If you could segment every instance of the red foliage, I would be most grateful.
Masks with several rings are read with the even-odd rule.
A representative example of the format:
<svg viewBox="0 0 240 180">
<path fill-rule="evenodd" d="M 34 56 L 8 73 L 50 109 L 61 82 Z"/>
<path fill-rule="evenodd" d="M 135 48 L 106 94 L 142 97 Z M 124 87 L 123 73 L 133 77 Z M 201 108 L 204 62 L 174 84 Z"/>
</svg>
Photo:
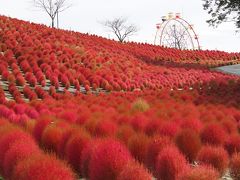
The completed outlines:
<svg viewBox="0 0 240 180">
<path fill-rule="evenodd" d="M 56 121 L 52 123 L 48 125 L 47 125 L 42 134 L 41 140 L 41 144 L 48 150 L 52 151 L 57 152 L 59 145 L 60 142 L 63 136 L 65 129 L 70 125 L 63 121 Z"/>
<path fill-rule="evenodd" d="M 214 123 L 216 124 L 209 124 L 204 127 L 201 133 L 201 138 L 203 143 L 207 144 L 218 145 L 223 145 L 227 137 L 227 135 L 223 128 L 218 124 Z"/>
<path fill-rule="evenodd" d="M 185 172 L 178 177 L 178 180 L 219 180 L 219 174 L 215 169 L 210 166 L 200 166 L 202 165 L 195 167 L 190 170 Z"/>
<path fill-rule="evenodd" d="M 139 180 L 152 180 L 153 178 L 151 174 L 149 173 L 147 169 L 146 169 L 141 165 L 135 162 L 131 162 L 127 164 L 117 178 L 117 180 L 136 180 L 134 179 Z"/>
<path fill-rule="evenodd" d="M 129 139 L 128 144 L 128 148 L 134 158 L 138 160 L 141 163 L 145 162 L 146 157 L 149 144 L 149 140 L 150 140 L 148 136 L 144 134 L 140 133 L 134 135 Z"/>
<path fill-rule="evenodd" d="M 102 120 L 98 122 L 96 126 L 95 133 L 96 136 L 101 137 L 112 137 L 116 134 L 117 128 L 116 122 L 115 124 L 113 121 L 107 120 Z"/>
<path fill-rule="evenodd" d="M 240 152 L 240 136 L 238 135 L 233 135 L 229 136 L 229 137 L 225 143 L 224 148 L 225 146 L 225 148 L 228 152 L 230 156 L 235 153 L 236 153 Z"/>
<path fill-rule="evenodd" d="M 181 127 L 185 129 L 191 129 L 199 133 L 202 129 L 203 124 L 202 123 L 200 120 L 196 119 L 187 119 L 189 120 L 185 120 L 181 123 Z"/>
<path fill-rule="evenodd" d="M 112 140 L 107 140 L 104 142 L 102 142 L 94 152 L 92 156 L 89 168 L 90 171 L 89 174 L 91 180 L 109 180 L 116 179 L 122 171 L 127 164 L 128 162 L 132 160 L 131 156 L 128 150 L 120 143 L 116 141 Z"/>
<path fill-rule="evenodd" d="M 10 179 L 13 172 L 14 168 L 19 162 L 24 160 L 25 159 L 30 158 L 28 157 L 34 154 L 40 154 L 40 152 L 39 147 L 35 144 L 34 140 L 29 140 L 23 139 L 19 141 L 17 141 L 11 145 L 11 146 L 6 153 L 4 158 L 3 165 L 4 177 L 8 177 Z"/>
<path fill-rule="evenodd" d="M 15 130 L 11 130 L 8 132 L 7 132 L 1 136 L 0 141 L 0 162 L 3 162 L 7 151 L 8 151 L 12 144 L 16 142 L 17 141 L 21 140 L 25 140 L 26 141 L 30 139 L 31 141 L 31 136 L 30 136 L 24 132 L 17 129 Z M 0 168 L 2 172 L 3 169 L 3 165 L 4 164 L 0 163 Z"/>
<path fill-rule="evenodd" d="M 166 136 L 173 137 L 177 134 L 180 129 L 179 125 L 173 122 L 165 122 L 161 127 L 159 130 L 159 134 L 163 135 L 161 136 Z"/>
<path fill-rule="evenodd" d="M 199 134 L 198 134 L 194 131 L 190 129 L 184 129 L 177 134 L 175 138 L 175 142 L 180 151 L 184 154 L 189 161 L 192 162 L 195 160 L 198 153 L 201 148 L 201 140 Z"/>
<path fill-rule="evenodd" d="M 57 153 L 60 157 L 64 157 L 65 151 L 66 146 L 68 141 L 74 133 L 75 133 L 79 132 L 84 131 L 84 130 L 78 127 L 72 126 L 70 126 L 66 128 L 63 133 L 59 143 L 58 144 Z"/>
<path fill-rule="evenodd" d="M 200 163 L 200 164 L 204 164 L 209 165 L 213 167 L 222 175 L 225 171 L 227 169 L 229 160 L 228 157 L 228 153 L 221 147 L 208 146 L 204 146 L 199 152 L 199 153 L 197 158 Z"/>
<path fill-rule="evenodd" d="M 53 122 L 53 119 L 50 117 L 46 116 L 44 117 L 40 117 L 37 121 L 34 128 L 33 132 L 33 136 L 35 137 L 38 142 L 40 142 L 42 137 L 42 134 L 45 128 L 52 122 Z"/>
<path fill-rule="evenodd" d="M 129 125 L 122 125 L 118 127 L 117 136 L 117 138 L 121 140 L 123 143 L 127 145 L 128 144 L 128 140 L 136 133 L 133 128 Z"/>
<path fill-rule="evenodd" d="M 66 159 L 76 171 L 80 172 L 80 168 L 82 159 L 81 158 L 82 150 L 86 147 L 90 140 L 90 135 L 83 131 L 80 131 L 73 134 L 72 135 L 67 142 L 66 146 L 65 147 L 65 157 Z"/>
<path fill-rule="evenodd" d="M 133 125 L 134 130 L 141 132 L 144 132 L 146 127 L 149 120 L 148 118 L 143 115 L 136 115 L 138 116 L 134 116 L 131 122 L 132 127 Z"/>
<path fill-rule="evenodd" d="M 80 173 L 83 177 L 88 178 L 89 178 L 89 166 L 93 155 L 98 147 L 104 140 L 100 139 L 94 139 L 96 140 L 91 140 L 87 145 L 87 146 L 83 148 L 81 156 L 81 158 Z"/>
<path fill-rule="evenodd" d="M 235 180 L 239 180 L 240 178 L 240 155 L 239 153 L 235 153 L 237 154 L 234 154 L 231 160 L 230 165 L 230 173 L 231 177 Z"/>
<path fill-rule="evenodd" d="M 165 137 L 157 136 L 153 136 L 155 137 L 151 138 L 149 144 L 146 155 L 146 164 L 148 168 L 152 171 L 154 175 L 156 175 L 156 171 L 155 173 L 156 168 L 157 167 L 155 167 L 158 155 L 164 147 L 171 145 L 172 145 L 172 143 L 169 138 Z"/>
<path fill-rule="evenodd" d="M 178 175 L 181 174 L 186 171 L 189 170 L 189 167 L 185 158 L 178 150 L 176 147 L 172 146 L 168 146 L 164 148 L 163 149 L 159 154 L 157 158 L 156 165 L 156 173 L 158 179 L 161 180 L 177 180 Z"/>
<path fill-rule="evenodd" d="M 67 121 L 72 123 L 76 122 L 78 118 L 78 114 L 74 111 L 65 111 L 61 113 L 59 117 Z"/>
<path fill-rule="evenodd" d="M 53 179 L 60 180 L 73 180 L 76 178 L 74 174 L 68 166 L 64 163 L 60 161 L 56 158 L 53 156 L 45 155 L 33 155 L 29 158 L 19 162 L 16 166 L 13 173 L 12 178 L 12 180 L 16 179 L 21 180 L 27 180 L 25 179 L 32 180 L 55 180 Z"/>
</svg>

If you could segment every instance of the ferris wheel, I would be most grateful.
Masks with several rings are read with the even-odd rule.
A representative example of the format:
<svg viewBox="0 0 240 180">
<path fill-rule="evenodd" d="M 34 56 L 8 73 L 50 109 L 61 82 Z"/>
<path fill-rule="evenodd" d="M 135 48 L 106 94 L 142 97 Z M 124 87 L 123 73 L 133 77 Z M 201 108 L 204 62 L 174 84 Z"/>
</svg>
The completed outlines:
<svg viewBox="0 0 240 180">
<path fill-rule="evenodd" d="M 162 18 L 162 22 L 157 24 L 156 25 L 157 31 L 155 36 L 154 43 L 155 45 L 159 45 L 167 47 L 175 48 L 183 50 L 184 49 L 194 49 L 192 50 L 200 49 L 199 37 L 198 36 L 194 30 L 192 25 L 189 22 L 184 19 L 180 17 L 180 13 L 176 13 L 175 16 L 173 13 L 169 13 L 168 16 L 163 16 Z"/>
</svg>

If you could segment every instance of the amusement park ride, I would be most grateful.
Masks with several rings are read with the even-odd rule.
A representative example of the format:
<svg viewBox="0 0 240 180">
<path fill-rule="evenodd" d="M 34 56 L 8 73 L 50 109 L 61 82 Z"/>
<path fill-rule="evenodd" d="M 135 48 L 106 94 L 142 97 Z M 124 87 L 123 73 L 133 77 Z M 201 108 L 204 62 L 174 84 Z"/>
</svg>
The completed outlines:
<svg viewBox="0 0 240 180">
<path fill-rule="evenodd" d="M 168 16 L 163 16 L 162 18 L 162 22 L 157 24 L 156 25 L 157 30 L 154 41 L 154 44 L 172 48 L 183 49 L 189 49 L 198 50 L 200 49 L 199 38 L 194 30 L 192 25 L 187 21 L 184 19 L 180 17 L 180 13 L 172 14 L 174 13 L 169 13 Z"/>
</svg>

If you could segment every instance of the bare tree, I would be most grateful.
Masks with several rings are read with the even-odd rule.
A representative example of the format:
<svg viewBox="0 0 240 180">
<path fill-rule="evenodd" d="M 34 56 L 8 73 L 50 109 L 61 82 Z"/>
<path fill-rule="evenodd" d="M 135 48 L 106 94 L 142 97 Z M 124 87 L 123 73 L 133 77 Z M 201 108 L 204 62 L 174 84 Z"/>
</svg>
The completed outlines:
<svg viewBox="0 0 240 180">
<path fill-rule="evenodd" d="M 108 28 L 111 32 L 115 34 L 120 42 L 123 42 L 127 37 L 131 36 L 137 32 L 138 30 L 138 28 L 133 24 L 127 25 L 127 19 L 125 18 L 119 17 L 112 20 L 107 20 L 102 23 L 102 25 Z"/>
<path fill-rule="evenodd" d="M 47 13 L 51 19 L 51 26 L 53 27 L 55 26 L 54 22 L 56 17 L 57 17 L 57 28 L 58 26 L 58 15 L 59 13 L 64 11 L 70 7 L 72 5 L 66 4 L 67 0 L 33 0 L 34 6 L 40 9 L 41 9 Z"/>
</svg>

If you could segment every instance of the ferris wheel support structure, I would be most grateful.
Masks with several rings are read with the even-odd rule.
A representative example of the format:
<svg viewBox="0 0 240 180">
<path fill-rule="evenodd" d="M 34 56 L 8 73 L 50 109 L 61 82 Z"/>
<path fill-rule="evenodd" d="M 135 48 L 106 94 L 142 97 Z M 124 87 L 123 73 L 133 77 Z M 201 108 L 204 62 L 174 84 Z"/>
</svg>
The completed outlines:
<svg viewBox="0 0 240 180">
<path fill-rule="evenodd" d="M 182 32 L 178 32 L 179 34 L 179 36 L 177 39 L 176 37 L 173 37 L 174 45 L 173 47 L 180 49 L 181 49 L 179 40 L 182 40 L 183 36 L 187 36 L 187 38 L 192 47 L 188 49 L 196 49 L 200 50 L 200 45 L 198 37 L 195 31 L 190 23 L 184 19 L 180 17 L 179 13 L 177 13 L 175 17 L 172 17 L 170 14 L 168 19 L 164 16 L 162 19 L 163 22 L 156 25 L 157 29 L 154 41 L 155 46 L 156 45 L 158 41 L 157 40 L 158 36 L 160 38 L 159 43 L 160 41 L 160 45 L 166 45 L 162 42 L 166 39 L 164 39 L 164 34 L 167 33 L 170 37 L 170 34 L 166 32 L 167 27 L 168 28 L 169 24 L 173 23 L 174 30 L 171 29 L 171 26 L 170 28 L 173 32 L 171 33 L 174 33 L 176 36 L 176 27 L 175 23 L 177 23 L 185 30 Z M 191 34 L 193 34 L 194 37 L 193 38 Z M 170 45 L 169 45 L 170 47 L 172 46 Z M 178 48 L 177 46 L 178 44 Z"/>
</svg>

